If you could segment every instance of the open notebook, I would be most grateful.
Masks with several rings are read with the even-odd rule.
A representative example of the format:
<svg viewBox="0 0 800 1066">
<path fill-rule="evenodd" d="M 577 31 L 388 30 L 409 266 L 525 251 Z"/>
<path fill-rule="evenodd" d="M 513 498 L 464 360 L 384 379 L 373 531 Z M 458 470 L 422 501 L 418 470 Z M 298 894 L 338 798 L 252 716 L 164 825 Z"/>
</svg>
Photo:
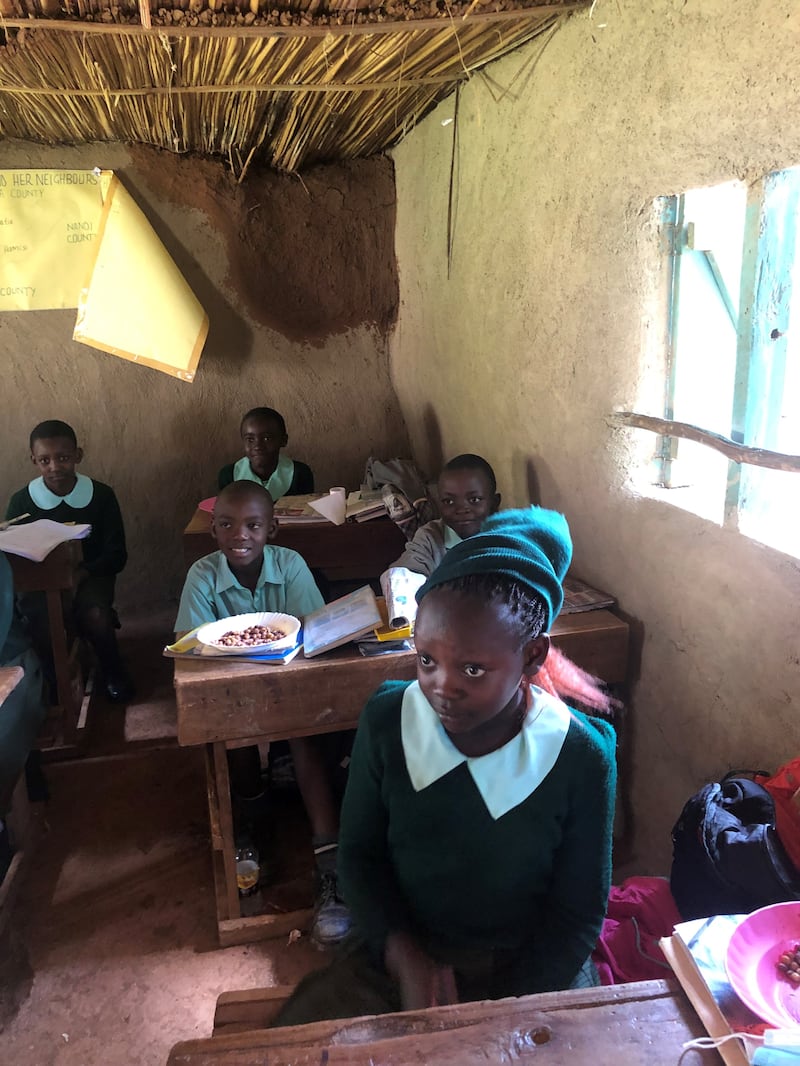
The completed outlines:
<svg viewBox="0 0 800 1066">
<path fill-rule="evenodd" d="M 45 519 L 41 519 L 26 524 L 16 525 L 0 533 L 0 551 L 17 555 L 36 562 L 42 562 L 58 544 L 69 541 L 85 539 L 91 531 L 91 526 L 87 524 L 64 524 Z"/>
</svg>

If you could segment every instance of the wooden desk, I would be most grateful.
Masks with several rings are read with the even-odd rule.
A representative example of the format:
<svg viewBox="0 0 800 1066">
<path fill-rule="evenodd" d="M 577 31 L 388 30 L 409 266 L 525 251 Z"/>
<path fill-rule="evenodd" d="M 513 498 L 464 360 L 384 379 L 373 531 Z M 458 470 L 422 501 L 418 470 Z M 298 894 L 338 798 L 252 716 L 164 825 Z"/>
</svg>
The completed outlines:
<svg viewBox="0 0 800 1066">
<path fill-rule="evenodd" d="M 689 1052 L 681 1059 L 682 1043 L 707 1034 L 685 995 L 676 982 L 652 981 L 528 996 L 366 1018 L 320 1022 L 294 1027 L 252 1030 L 179 1043 L 171 1050 L 167 1066 L 314 1066 L 420 1066 L 491 1066 L 502 1063 L 528 1063 L 537 1066 L 676 1066 L 680 1059 L 686 1066 L 721 1063 L 717 1052 Z"/>
<path fill-rule="evenodd" d="M 322 571 L 330 581 L 371 580 L 380 575 L 404 550 L 406 540 L 399 528 L 386 516 L 361 523 L 347 522 L 338 527 L 330 523 L 315 524 L 280 524 L 274 544 L 298 551 L 310 568 Z M 183 533 L 184 558 L 187 568 L 199 558 L 218 549 L 210 530 L 212 516 L 198 508 Z"/>
<path fill-rule="evenodd" d="M 46 598 L 50 639 L 56 680 L 59 720 L 54 723 L 55 733 L 52 746 L 60 748 L 75 746 L 77 740 L 82 694 L 74 691 L 72 678 L 73 674 L 62 603 L 62 592 L 73 588 L 75 571 L 82 558 L 81 544 L 73 541 L 60 544 L 41 562 L 35 562 L 10 553 L 6 554 L 12 570 L 15 591 L 19 593 L 42 592 Z"/>
<path fill-rule="evenodd" d="M 216 659 L 208 661 L 176 660 L 174 681 L 176 693 L 179 743 L 185 745 L 207 744 L 207 781 L 220 943 L 224 946 L 269 936 L 277 936 L 306 925 L 310 911 L 242 918 L 235 876 L 234 839 L 226 749 L 248 740 L 277 740 L 354 728 L 366 700 L 385 679 L 409 680 L 417 677 L 414 651 L 364 658 L 352 644 L 310 660 L 300 657 L 283 666 L 266 666 Z M 623 683 L 627 668 L 628 625 L 607 610 L 559 617 L 551 630 L 554 643 L 580 665 L 611 683 Z"/>
</svg>

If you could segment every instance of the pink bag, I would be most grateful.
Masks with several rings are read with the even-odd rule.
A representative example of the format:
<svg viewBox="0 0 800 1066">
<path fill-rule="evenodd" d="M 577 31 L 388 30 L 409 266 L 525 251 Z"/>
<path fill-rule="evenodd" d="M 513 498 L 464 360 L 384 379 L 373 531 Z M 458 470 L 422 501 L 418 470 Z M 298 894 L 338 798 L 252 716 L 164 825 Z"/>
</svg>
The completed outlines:
<svg viewBox="0 0 800 1066">
<path fill-rule="evenodd" d="M 629 877 L 621 886 L 611 886 L 606 918 L 592 957 L 603 985 L 659 979 L 671 976 L 671 968 L 664 958 L 658 943 L 659 937 L 672 935 L 674 925 L 681 921 L 681 916 L 671 895 L 669 883 L 665 878 L 640 876 Z"/>
</svg>

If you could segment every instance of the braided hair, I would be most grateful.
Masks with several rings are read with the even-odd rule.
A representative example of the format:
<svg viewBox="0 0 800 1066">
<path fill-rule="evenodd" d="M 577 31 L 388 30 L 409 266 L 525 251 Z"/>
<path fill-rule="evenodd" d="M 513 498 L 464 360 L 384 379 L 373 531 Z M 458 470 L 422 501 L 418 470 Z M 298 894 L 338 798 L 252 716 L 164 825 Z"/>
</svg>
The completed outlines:
<svg viewBox="0 0 800 1066">
<path fill-rule="evenodd" d="M 487 603 L 501 604 L 505 609 L 517 634 L 518 649 L 541 635 L 545 628 L 548 614 L 544 599 L 511 578 L 501 574 L 483 573 L 463 575 L 442 583 L 440 589 L 451 590 Z M 619 703 L 606 690 L 598 679 L 586 672 L 551 644 L 546 658 L 536 676 L 537 686 L 566 703 L 576 703 L 585 709 L 603 714 L 612 714 Z"/>
</svg>

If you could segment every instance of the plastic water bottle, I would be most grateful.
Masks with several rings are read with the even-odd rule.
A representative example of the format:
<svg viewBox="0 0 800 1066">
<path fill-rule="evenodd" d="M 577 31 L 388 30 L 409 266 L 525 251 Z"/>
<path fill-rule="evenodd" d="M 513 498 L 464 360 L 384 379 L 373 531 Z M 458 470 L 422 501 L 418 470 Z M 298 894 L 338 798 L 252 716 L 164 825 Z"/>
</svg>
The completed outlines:
<svg viewBox="0 0 800 1066">
<path fill-rule="evenodd" d="M 250 839 L 239 841 L 235 855 L 237 883 L 239 895 L 244 898 L 257 892 L 260 875 L 260 866 L 258 850 Z"/>
</svg>

